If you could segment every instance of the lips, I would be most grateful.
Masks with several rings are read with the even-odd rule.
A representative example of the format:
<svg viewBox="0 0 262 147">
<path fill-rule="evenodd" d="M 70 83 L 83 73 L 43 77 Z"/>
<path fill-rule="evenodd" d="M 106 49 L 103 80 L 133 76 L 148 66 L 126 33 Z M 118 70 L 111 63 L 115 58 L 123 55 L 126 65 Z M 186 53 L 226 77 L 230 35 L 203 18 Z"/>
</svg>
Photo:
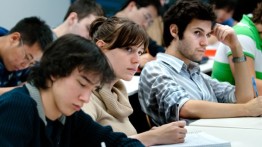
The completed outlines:
<svg viewBox="0 0 262 147">
<path fill-rule="evenodd" d="M 74 109 L 77 111 L 79 111 L 81 108 L 81 106 L 79 105 L 73 104 Z"/>
</svg>

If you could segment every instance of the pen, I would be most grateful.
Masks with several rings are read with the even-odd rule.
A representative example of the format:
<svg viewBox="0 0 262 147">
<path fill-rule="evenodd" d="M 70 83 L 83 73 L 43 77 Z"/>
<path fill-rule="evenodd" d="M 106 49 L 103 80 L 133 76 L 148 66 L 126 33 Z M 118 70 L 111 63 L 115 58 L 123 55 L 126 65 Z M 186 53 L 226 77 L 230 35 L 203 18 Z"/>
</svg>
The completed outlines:
<svg viewBox="0 0 262 147">
<path fill-rule="evenodd" d="M 255 96 L 258 97 L 258 91 L 255 79 L 256 78 L 252 77 L 252 82 L 255 93 Z"/>
<path fill-rule="evenodd" d="M 179 104 L 176 104 L 176 121 L 179 121 Z"/>
</svg>

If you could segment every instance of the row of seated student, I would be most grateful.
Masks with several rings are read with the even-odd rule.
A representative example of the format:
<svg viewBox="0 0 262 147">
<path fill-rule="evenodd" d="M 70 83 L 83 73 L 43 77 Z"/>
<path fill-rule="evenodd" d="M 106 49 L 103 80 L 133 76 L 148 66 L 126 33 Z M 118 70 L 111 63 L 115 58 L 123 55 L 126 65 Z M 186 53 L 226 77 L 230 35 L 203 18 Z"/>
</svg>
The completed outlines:
<svg viewBox="0 0 262 147">
<path fill-rule="evenodd" d="M 186 132 L 184 121 L 170 123 L 154 129 L 146 133 L 135 135 L 137 131 L 131 131 L 132 135 L 128 138 L 122 133 L 113 133 L 110 127 L 102 127 L 90 120 L 89 115 L 85 115 L 80 109 L 83 104 L 89 101 L 91 92 L 96 90 L 100 84 L 106 83 L 112 80 L 112 69 L 115 70 L 114 65 L 110 68 L 104 57 L 93 44 L 96 43 L 105 53 L 110 62 L 114 62 L 109 59 L 115 51 L 122 54 L 123 58 L 131 53 L 129 57 L 132 63 L 125 63 L 128 69 L 131 78 L 139 64 L 139 56 L 148 45 L 147 35 L 143 28 L 139 25 L 130 21 L 115 17 L 103 20 L 113 24 L 118 22 L 126 24 L 124 30 L 131 32 L 128 28 L 133 27 L 138 30 L 130 33 L 136 34 L 132 37 L 137 41 L 128 43 L 123 46 L 120 44 L 114 48 L 108 48 L 111 42 L 107 42 L 108 37 L 102 40 L 97 40 L 100 36 L 93 38 L 94 42 L 92 43 L 86 40 L 89 36 L 78 34 L 81 36 L 69 35 L 64 35 L 69 33 L 77 34 L 83 31 L 95 31 L 97 28 L 90 30 L 84 30 L 80 27 L 81 21 L 76 21 L 78 15 L 77 10 L 71 10 L 76 4 L 80 3 L 79 7 L 88 0 L 77 0 L 70 6 L 69 10 L 72 11 L 68 16 L 72 16 L 70 21 L 77 23 L 70 27 L 76 30 L 78 26 L 81 31 L 71 32 L 65 31 L 63 35 L 55 32 L 53 33 L 44 22 L 35 17 L 22 19 L 21 22 L 33 19 L 40 21 L 46 30 L 42 28 L 38 29 L 41 32 L 48 32 L 44 36 L 50 39 L 42 39 L 49 42 L 47 47 L 42 48 L 47 50 L 43 52 L 33 52 L 25 39 L 25 35 L 21 33 L 23 30 L 12 33 L 12 29 L 5 37 L 14 35 L 16 49 L 23 60 L 29 62 L 25 68 L 30 68 L 29 78 L 26 84 L 21 87 L 18 87 L 8 92 L 3 93 L 0 97 L 6 103 L 1 103 L 0 109 L 3 110 L 0 116 L 2 121 L 0 127 L 1 131 L 0 135 L 4 140 L 1 144 L 2 147 L 8 144 L 19 145 L 23 144 L 28 145 L 38 146 L 43 144 L 48 146 L 58 144 L 61 146 L 84 145 L 98 146 L 102 141 L 108 146 L 122 146 L 123 144 L 133 146 L 137 146 L 168 143 L 174 143 L 183 142 Z M 108 24 L 103 23 L 105 28 L 99 28 L 103 31 L 107 31 Z M 114 75 L 113 84 L 120 77 Z M 118 38 L 117 33 L 112 33 L 113 38 Z M 35 66 L 31 67 L 35 62 L 40 62 Z M 122 97 L 128 101 L 128 96 Z M 22 134 L 16 132 L 18 128 Z M 71 23 L 62 23 L 66 26 Z M 7 109 L 9 105 L 15 106 Z M 15 137 L 11 134 L 18 134 Z M 38 132 L 40 135 L 33 134 Z M 28 61 L 34 60 L 33 63 Z M 37 42 L 34 46 L 38 46 Z M 22 50 L 24 54 L 20 54 Z M 126 40 L 131 40 L 127 37 Z M 23 95 L 18 94 L 23 92 Z M 29 126 L 32 129 L 28 130 Z M 139 139 L 143 144 L 138 141 Z M 152 9 L 156 11 L 154 7 Z"/>
<path fill-rule="evenodd" d="M 129 103 L 127 93 L 120 79 L 130 80 L 135 73 L 141 59 L 140 56 L 148 46 L 147 35 L 142 28 L 143 25 L 126 20 L 119 16 L 111 18 L 97 18 L 91 25 L 91 22 L 81 29 L 81 24 L 85 21 L 81 21 L 76 10 L 71 10 L 74 14 L 72 18 L 76 24 L 70 27 L 80 30 L 72 33 L 77 34 L 84 31 L 89 33 L 78 34 L 82 36 L 67 35 L 60 38 L 60 34 L 52 35 L 58 38 L 47 50 L 42 59 L 39 66 L 35 66 L 32 71 L 31 75 L 37 75 L 45 71 L 49 64 L 53 65 L 50 68 L 55 71 L 49 75 L 46 73 L 49 77 L 45 78 L 47 85 L 38 85 L 31 87 L 34 82 L 38 77 L 31 77 L 31 81 L 27 85 L 4 94 L 0 98 L 5 99 L 11 94 L 15 97 L 18 90 L 28 89 L 31 96 L 31 90 L 39 91 L 40 95 L 32 97 L 42 98 L 43 103 L 37 103 L 44 107 L 46 119 L 41 117 L 47 125 L 46 130 L 51 141 L 55 143 L 61 140 L 61 145 L 66 143 L 63 136 L 73 127 L 77 130 L 81 130 L 81 133 L 77 131 L 69 135 L 73 143 L 93 145 L 97 146 L 102 142 L 109 146 L 117 146 L 111 142 L 118 138 L 121 142 L 116 145 L 128 144 L 131 146 L 159 144 L 166 144 L 184 142 L 186 131 L 184 121 L 170 122 L 174 120 L 174 115 L 161 123 L 145 110 L 152 107 L 145 107 L 143 102 L 147 97 L 139 97 L 144 111 L 161 127 L 156 127 L 149 131 L 142 133 L 136 135 L 136 131 L 130 123 L 128 117 L 132 112 L 132 107 Z M 181 42 L 182 45 L 187 43 L 182 40 L 188 29 L 183 30 L 179 24 L 170 25 L 165 22 L 169 19 L 168 15 L 177 11 L 182 6 L 190 4 L 189 10 L 184 12 L 191 12 L 190 8 L 209 10 L 207 14 L 211 12 L 210 7 L 198 1 L 178 1 L 165 15 L 164 19 L 164 31 L 168 37 L 164 39 L 166 44 L 172 43 L 169 49 L 171 56 L 174 48 L 173 43 L 176 47 L 177 42 Z M 252 85 L 236 85 L 236 93 L 232 93 L 234 89 L 231 85 L 223 84 L 230 87 L 228 91 L 232 101 L 246 102 L 253 97 Z M 226 26 L 216 25 L 214 29 L 218 38 L 228 45 L 232 46 L 232 51 L 233 55 L 240 56 L 243 50 L 235 50 L 235 44 L 231 44 L 226 41 L 228 36 L 235 37 L 234 31 Z M 210 24 L 201 22 L 203 18 L 196 18 L 199 23 L 195 23 L 192 17 L 187 26 L 198 26 L 203 23 L 206 28 L 202 28 L 203 32 L 200 31 L 194 32 L 200 36 L 209 34 L 211 30 L 211 22 L 213 18 L 208 19 Z M 143 16 L 146 12 L 150 13 L 153 12 L 151 16 L 157 13 L 157 7 L 146 6 L 147 11 L 132 1 L 126 5 L 136 10 L 142 9 L 135 16 Z M 84 107 L 84 111 L 92 116 L 92 118 L 104 125 L 112 125 L 113 130 L 119 130 L 134 139 L 129 139 L 124 135 L 120 133 L 112 133 L 109 127 L 102 127 L 91 121 L 89 117 L 83 113 L 80 109 L 83 103 L 87 103 Z M 181 119 L 194 118 L 194 116 L 187 116 L 187 107 L 193 100 L 182 101 L 179 106 Z M 103 66 L 96 66 L 95 61 L 101 63 L 105 59 L 101 53 L 97 53 L 93 44 L 81 37 L 90 38 L 96 44 L 105 55 L 110 65 L 103 62 Z M 88 46 L 88 50 L 77 50 L 73 52 L 68 48 L 64 51 L 60 48 L 72 47 L 82 49 L 79 45 L 83 43 Z M 245 83 L 251 82 L 247 75 L 247 72 L 243 72 L 235 79 L 244 78 Z M 84 95 L 71 101 L 60 98 L 69 96 L 63 91 L 67 91 L 73 98 L 77 95 Z M 65 68 L 67 62 L 77 58 L 86 62 L 75 61 L 71 68 Z M 119 35 L 118 31 L 111 33 L 104 33 L 119 29 L 134 35 Z M 261 115 L 261 109 L 250 108 L 254 112 L 247 115 Z M 241 62 L 236 67 L 236 71 L 242 71 L 246 64 Z M 76 88 L 77 93 L 73 93 L 67 86 L 66 81 L 76 84 L 70 85 L 70 88 Z M 53 129 L 60 125 L 65 124 L 66 131 L 61 132 L 61 129 Z M 70 55 L 83 54 L 87 52 L 86 56 L 76 57 L 72 59 Z M 64 73 L 57 73 L 59 68 L 69 71 L 65 76 Z M 10 135 L 14 132 L 10 132 L 3 138 L 7 138 L 5 143 L 9 143 Z M 3 126 L 10 122 L 6 122 L 0 127 L 4 132 L 10 129 Z M 75 106 L 73 111 L 69 109 L 67 103 L 71 103 Z M 44 97 L 52 102 L 55 100 L 62 103 L 48 103 L 43 98 Z M 185 61 L 185 65 L 190 65 L 188 69 L 194 68 L 193 63 L 186 64 L 189 59 Z M 165 109 L 171 114 L 175 113 L 171 107 Z M 253 99 L 248 102 L 250 107 L 254 107 Z M 237 103 L 227 109 L 231 110 L 234 107 L 240 107 Z M 94 56 L 94 54 L 99 55 L 100 59 L 96 58 L 86 59 Z M 227 35 L 223 36 L 218 34 L 226 30 Z M 167 117 L 161 112 L 160 122 L 162 122 L 162 117 Z M 76 0 L 69 9 L 75 4 L 79 3 L 81 0 Z M 149 26 L 150 21 L 146 19 L 144 23 Z M 8 113 L 3 113 L 2 117 L 6 119 Z M 113 69 L 115 78 L 111 79 L 112 71 Z M 244 94 L 238 89 L 246 89 Z M 59 106 L 54 109 L 49 107 L 55 105 Z M 149 67 L 155 62 L 151 62 L 145 68 Z M 94 129 L 93 133 L 84 133 L 89 131 Z M 104 82 L 107 82 L 101 87 L 97 87 Z M 130 27 L 137 31 L 129 31 Z M 84 71 L 78 70 L 80 65 Z M 51 57 L 55 62 L 48 61 Z M 139 95 L 144 91 L 140 88 Z M 125 42 L 125 40 L 134 40 L 131 42 Z M 210 114 L 218 117 L 219 113 L 215 114 Z M 170 28 L 169 34 L 165 29 Z M 119 60 L 126 61 L 119 64 Z M 20 110 L 13 108 L 17 111 L 12 111 L 15 113 Z M 79 125 L 66 125 L 70 123 Z M 157 57 L 161 58 L 161 52 Z M 51 93 L 55 97 L 49 97 Z M 41 108 L 38 108 L 38 112 L 41 112 Z M 75 83 L 81 85 L 82 89 Z M 89 103 L 90 94 L 92 98 Z M 25 116 L 32 116 L 32 114 L 28 114 Z M 62 60 L 63 56 L 68 57 Z M 214 106 L 220 103 L 213 103 Z M 20 125 L 25 125 L 22 121 Z M 20 126 L 23 128 L 28 128 L 25 126 Z M 93 108 L 90 112 L 89 107 Z M 54 65 L 52 63 L 56 63 L 59 65 Z M 143 143 L 141 145 L 137 140 Z M 121 14 L 127 15 L 125 12 Z M 71 33 L 67 31 L 65 34 Z M 102 36 L 106 34 L 110 36 Z M 3 105 L 3 109 L 7 105 Z M 56 115 L 52 115 L 54 111 Z M 125 123 L 121 122 L 125 119 Z M 100 134 L 94 132 L 102 132 Z M 50 56 L 54 53 L 55 56 Z M 82 0 L 87 2 L 89 0 Z M 205 46 L 206 42 L 202 44 Z M 52 91 L 59 91 L 54 93 Z M 85 63 L 84 65 L 79 63 Z M 164 92 L 162 91 L 157 94 Z M 13 103 L 13 101 L 8 102 Z"/>
</svg>

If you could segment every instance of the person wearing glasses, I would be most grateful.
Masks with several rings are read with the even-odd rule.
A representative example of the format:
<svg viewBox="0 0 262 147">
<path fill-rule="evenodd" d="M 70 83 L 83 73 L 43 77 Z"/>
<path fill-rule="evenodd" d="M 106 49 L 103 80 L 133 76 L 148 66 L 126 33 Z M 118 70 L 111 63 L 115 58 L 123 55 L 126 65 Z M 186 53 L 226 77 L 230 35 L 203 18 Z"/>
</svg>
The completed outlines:
<svg viewBox="0 0 262 147">
<path fill-rule="evenodd" d="M 6 35 L 0 37 L 0 94 L 10 90 L 26 81 L 26 78 L 29 71 L 29 67 L 33 65 L 40 60 L 45 47 L 53 40 L 52 32 L 48 25 L 44 21 L 37 17 L 28 17 L 21 20 L 12 28 L 10 30 Z"/>
<path fill-rule="evenodd" d="M 0 98 L 0 139 L 1 137 L 0 146 L 4 147 L 10 146 L 15 147 L 91 147 L 99 147 L 104 144 L 108 147 L 144 147 L 138 140 L 129 138 L 124 133 L 117 133 L 112 131 L 111 127 L 104 127 L 93 121 L 91 117 L 84 113 L 81 109 L 84 103 L 89 103 L 91 92 L 105 83 L 109 82 L 114 78 L 114 74 L 108 62 L 106 57 L 96 45 L 89 40 L 77 35 L 68 34 L 59 38 L 48 46 L 45 51 L 41 60 L 37 66 L 32 67 L 27 83 L 23 86 L 14 89 L 1 95 Z"/>
</svg>

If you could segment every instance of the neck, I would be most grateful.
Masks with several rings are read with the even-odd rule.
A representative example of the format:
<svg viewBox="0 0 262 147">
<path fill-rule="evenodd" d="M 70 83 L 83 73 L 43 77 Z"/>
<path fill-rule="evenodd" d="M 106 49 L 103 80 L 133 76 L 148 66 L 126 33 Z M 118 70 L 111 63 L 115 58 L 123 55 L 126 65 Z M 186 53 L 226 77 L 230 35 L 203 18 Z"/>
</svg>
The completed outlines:
<svg viewBox="0 0 262 147">
<path fill-rule="evenodd" d="M 120 11 L 116 13 L 115 16 L 121 18 L 126 17 L 126 15 L 124 11 Z"/>
<path fill-rule="evenodd" d="M 58 38 L 59 37 L 60 37 L 68 33 L 68 27 L 65 22 L 61 24 L 57 27 L 52 30 Z"/>
<path fill-rule="evenodd" d="M 189 65 L 191 61 L 181 54 L 181 52 L 177 49 L 178 47 L 177 43 L 176 45 L 177 42 L 172 41 L 171 43 L 167 48 L 165 53 L 175 57 L 181 60 L 187 65 Z"/>
<path fill-rule="evenodd" d="M 43 103 L 44 111 L 45 114 L 47 118 L 54 121 L 55 120 L 59 118 L 62 114 L 57 108 L 57 105 L 55 104 L 54 95 L 52 95 L 50 91 L 52 90 L 50 89 L 45 89 L 47 90 L 40 89 L 40 93 L 42 102 Z"/>
</svg>

